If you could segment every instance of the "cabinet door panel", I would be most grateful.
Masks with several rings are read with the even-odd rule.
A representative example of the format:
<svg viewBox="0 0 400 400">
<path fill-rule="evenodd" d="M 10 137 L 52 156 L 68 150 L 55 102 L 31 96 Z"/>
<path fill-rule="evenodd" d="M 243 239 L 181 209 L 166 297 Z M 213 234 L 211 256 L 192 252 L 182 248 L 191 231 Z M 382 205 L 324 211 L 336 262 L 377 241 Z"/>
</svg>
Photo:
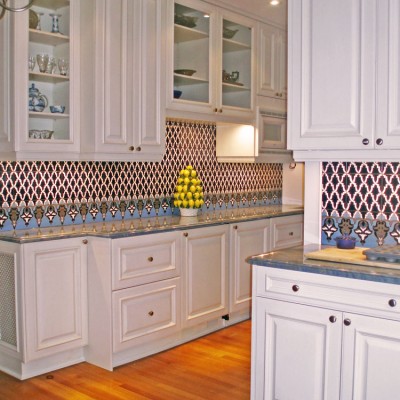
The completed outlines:
<svg viewBox="0 0 400 400">
<path fill-rule="evenodd" d="M 227 245 L 228 227 L 215 227 L 190 231 L 185 240 L 185 258 L 184 267 L 185 284 L 184 288 L 185 292 L 185 319 L 187 323 L 191 322 L 196 323 L 224 315 L 228 310 L 227 301 L 228 294 L 227 287 Z"/>
<path fill-rule="evenodd" d="M 374 144 L 372 140 L 374 124 L 375 63 L 374 39 L 375 31 L 375 0 L 343 0 L 335 2 L 327 0 L 314 1 L 305 0 L 301 2 L 293 1 L 290 13 L 292 21 L 290 36 L 291 59 L 289 63 L 290 72 L 290 85 L 293 93 L 292 112 L 289 116 L 289 128 L 290 134 L 289 149 L 345 149 L 372 148 Z M 369 145 L 362 145 L 363 139 L 369 139 Z M 347 138 L 339 141 L 338 138 Z"/>
<path fill-rule="evenodd" d="M 347 314 L 344 318 L 350 319 L 352 324 L 344 327 L 343 344 L 342 394 L 341 398 L 357 400 L 393 400 L 400 391 L 400 381 L 398 375 L 400 368 L 400 331 L 399 322 L 351 314 Z"/>
<path fill-rule="evenodd" d="M 25 359 L 27 361 L 85 345 L 87 341 L 87 272 L 86 263 L 87 253 L 86 246 L 82 246 L 80 239 L 67 239 L 59 242 L 59 246 L 55 245 L 54 241 L 24 245 L 24 274 L 25 286 L 24 297 L 25 303 L 26 337 L 27 341 Z"/>
<path fill-rule="evenodd" d="M 251 266 L 244 260 L 249 256 L 262 253 L 268 251 L 269 243 L 269 221 L 251 221 L 253 222 L 237 224 L 233 226 L 231 232 L 231 264 L 230 268 L 232 280 L 231 284 L 230 303 L 230 311 L 238 311 L 250 307 L 251 293 L 251 277 L 252 275 Z"/>
<path fill-rule="evenodd" d="M 256 325 L 254 329 L 252 363 L 253 373 L 252 400 L 273 400 L 277 399 L 288 400 L 296 399 L 319 400 L 337 400 L 339 396 L 341 351 L 341 313 L 335 311 L 266 299 L 256 298 Z M 329 317 L 333 315 L 337 318 L 335 323 L 329 322 Z"/>
</svg>

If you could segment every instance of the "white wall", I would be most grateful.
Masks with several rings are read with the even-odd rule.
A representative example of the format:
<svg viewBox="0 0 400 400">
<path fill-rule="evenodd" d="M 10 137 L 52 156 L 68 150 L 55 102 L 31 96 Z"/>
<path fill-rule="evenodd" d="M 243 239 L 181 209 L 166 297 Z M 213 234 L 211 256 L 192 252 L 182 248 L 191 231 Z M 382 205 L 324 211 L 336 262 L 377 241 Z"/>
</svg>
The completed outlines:
<svg viewBox="0 0 400 400">
<path fill-rule="evenodd" d="M 282 198 L 283 204 L 287 204 L 304 205 L 304 163 L 297 163 L 295 168 L 293 169 L 290 168 L 290 164 L 284 162 L 283 167 L 283 187 Z"/>
</svg>

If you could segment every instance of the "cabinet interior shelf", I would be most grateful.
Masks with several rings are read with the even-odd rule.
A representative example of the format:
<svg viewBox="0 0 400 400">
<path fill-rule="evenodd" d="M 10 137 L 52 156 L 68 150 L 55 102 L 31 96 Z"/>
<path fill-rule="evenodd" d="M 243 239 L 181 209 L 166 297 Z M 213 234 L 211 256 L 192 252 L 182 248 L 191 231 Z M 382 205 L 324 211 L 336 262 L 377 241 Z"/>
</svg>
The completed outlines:
<svg viewBox="0 0 400 400">
<path fill-rule="evenodd" d="M 247 44 L 229 39 L 223 39 L 223 49 L 224 53 L 231 52 L 247 50 L 251 50 L 251 46 Z"/>
<path fill-rule="evenodd" d="M 208 80 L 202 78 L 190 76 L 179 74 L 174 73 L 174 80 L 175 84 L 180 85 L 186 85 L 199 84 L 208 83 Z"/>
<path fill-rule="evenodd" d="M 58 33 L 54 33 L 33 29 L 29 29 L 29 33 L 30 37 L 29 38 L 31 42 L 54 46 L 59 44 L 68 43 L 69 39 L 69 36 L 63 35 Z"/>
<path fill-rule="evenodd" d="M 32 118 L 52 119 L 64 119 L 69 118 L 69 114 L 56 113 L 46 112 L 29 112 L 29 117 Z"/>
<path fill-rule="evenodd" d="M 30 72 L 29 75 L 30 80 L 34 80 L 40 82 L 54 82 L 52 83 L 61 82 L 65 82 L 69 80 L 69 77 L 67 76 L 60 75 L 56 74 L 52 74 L 36 72 Z"/>
<path fill-rule="evenodd" d="M 70 5 L 70 0 L 35 0 L 35 1 L 34 5 L 38 7 L 47 8 L 51 10 L 55 10 L 62 7 L 66 7 Z"/>
<path fill-rule="evenodd" d="M 241 91 L 241 92 L 245 91 L 249 91 L 250 89 L 249 87 L 232 84 L 223 82 L 222 84 L 223 88 L 224 91 L 227 92 Z"/>
<path fill-rule="evenodd" d="M 175 24 L 175 32 L 174 39 L 175 43 L 179 43 L 196 40 L 202 39 L 209 38 L 209 37 L 208 33 L 191 28 L 188 28 L 181 25 Z"/>
</svg>

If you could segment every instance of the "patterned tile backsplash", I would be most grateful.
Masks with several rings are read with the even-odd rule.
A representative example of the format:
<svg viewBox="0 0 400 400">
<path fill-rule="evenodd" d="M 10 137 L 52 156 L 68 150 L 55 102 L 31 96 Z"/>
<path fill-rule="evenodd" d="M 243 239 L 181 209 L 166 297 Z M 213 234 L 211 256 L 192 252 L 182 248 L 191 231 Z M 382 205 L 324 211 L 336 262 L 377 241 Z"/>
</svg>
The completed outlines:
<svg viewBox="0 0 400 400">
<path fill-rule="evenodd" d="M 334 238 L 343 234 L 350 234 L 356 237 L 358 241 L 357 246 L 374 247 L 389 244 L 400 244 L 400 163 L 394 162 L 368 162 L 364 163 L 350 162 L 323 162 L 322 185 L 322 244 L 334 244 Z"/>
<path fill-rule="evenodd" d="M 216 128 L 214 124 L 169 121 L 166 125 L 166 152 L 161 162 L 0 162 L 1 197 L 0 202 L 0 229 L 7 230 L 42 226 L 75 224 L 87 221 L 106 221 L 116 219 L 169 214 L 174 211 L 171 200 L 179 171 L 190 163 L 196 168 L 204 184 L 205 208 L 246 207 L 252 205 L 280 204 L 282 195 L 282 164 L 218 163 L 215 154 Z"/>
</svg>

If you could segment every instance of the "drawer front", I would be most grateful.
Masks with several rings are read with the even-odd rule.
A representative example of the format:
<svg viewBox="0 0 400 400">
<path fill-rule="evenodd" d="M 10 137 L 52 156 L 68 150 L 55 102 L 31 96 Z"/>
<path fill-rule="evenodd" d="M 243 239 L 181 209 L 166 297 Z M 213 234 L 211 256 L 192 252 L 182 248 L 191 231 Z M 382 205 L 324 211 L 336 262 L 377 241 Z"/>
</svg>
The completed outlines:
<svg viewBox="0 0 400 400">
<path fill-rule="evenodd" d="M 293 215 L 295 216 L 290 216 L 275 218 L 271 219 L 271 251 L 279 249 L 286 248 L 303 244 L 303 215 Z"/>
<path fill-rule="evenodd" d="M 113 281 L 113 290 L 115 290 L 176 277 L 180 275 L 180 236 L 175 232 L 167 232 L 169 233 L 156 234 L 112 240 L 112 259 Z"/>
<path fill-rule="evenodd" d="M 177 331 L 180 327 L 180 278 L 175 278 L 169 280 L 121 290 L 113 292 L 113 351 L 118 352 L 171 333 Z"/>
<path fill-rule="evenodd" d="M 381 283 L 302 272 L 293 271 L 264 267 L 256 267 L 256 290 L 257 296 L 267 297 L 294 302 L 338 309 L 342 311 L 358 312 L 362 313 L 375 311 L 379 316 L 400 319 L 400 286 Z"/>
</svg>

